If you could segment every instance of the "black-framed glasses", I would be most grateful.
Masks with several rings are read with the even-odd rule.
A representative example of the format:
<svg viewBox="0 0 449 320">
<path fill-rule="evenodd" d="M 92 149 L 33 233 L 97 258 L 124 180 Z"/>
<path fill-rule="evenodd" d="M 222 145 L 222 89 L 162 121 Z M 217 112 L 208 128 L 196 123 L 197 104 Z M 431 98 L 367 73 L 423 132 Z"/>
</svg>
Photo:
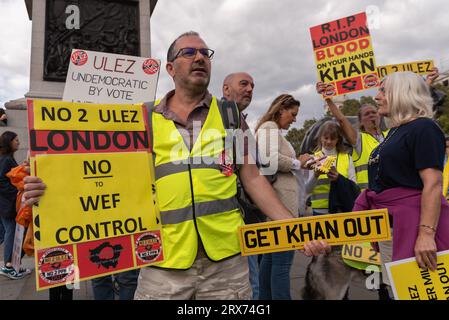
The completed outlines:
<svg viewBox="0 0 449 320">
<path fill-rule="evenodd" d="M 177 58 L 181 56 L 182 57 L 190 59 L 196 56 L 197 52 L 199 51 L 202 55 L 210 60 L 211 60 L 214 54 L 214 50 L 206 48 L 202 48 L 196 49 L 198 48 L 185 47 L 187 48 L 181 48 L 175 56 L 173 60 L 173 61 Z"/>
</svg>

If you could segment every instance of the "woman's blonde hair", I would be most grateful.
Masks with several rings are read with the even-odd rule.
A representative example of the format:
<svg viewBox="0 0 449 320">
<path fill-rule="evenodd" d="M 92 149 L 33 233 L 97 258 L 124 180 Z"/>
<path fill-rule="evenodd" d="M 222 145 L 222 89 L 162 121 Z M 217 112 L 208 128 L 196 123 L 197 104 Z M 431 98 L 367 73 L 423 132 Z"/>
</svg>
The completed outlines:
<svg viewBox="0 0 449 320">
<path fill-rule="evenodd" d="M 433 101 L 430 92 L 429 87 L 422 78 L 422 77 L 414 73 L 408 71 L 406 72 L 397 72 L 387 76 L 383 81 L 384 85 L 386 101 L 390 110 L 388 117 L 392 126 L 398 126 L 407 122 L 415 118 L 425 117 L 426 118 L 432 118 L 433 114 Z"/>
<path fill-rule="evenodd" d="M 273 121 L 277 123 L 280 117 L 281 110 L 285 110 L 290 109 L 296 106 L 300 107 L 300 102 L 291 95 L 287 94 L 282 94 L 277 97 L 274 100 L 271 104 L 267 112 L 262 116 L 257 125 L 255 131 L 257 131 L 262 124 L 268 121 Z"/>
</svg>

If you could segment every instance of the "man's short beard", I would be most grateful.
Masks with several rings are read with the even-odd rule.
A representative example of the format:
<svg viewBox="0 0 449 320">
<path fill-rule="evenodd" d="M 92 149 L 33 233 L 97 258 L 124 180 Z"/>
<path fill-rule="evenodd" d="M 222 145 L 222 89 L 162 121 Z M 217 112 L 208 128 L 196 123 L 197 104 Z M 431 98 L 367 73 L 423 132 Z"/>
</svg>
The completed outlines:
<svg viewBox="0 0 449 320">
<path fill-rule="evenodd" d="M 186 89 L 187 87 L 192 94 L 193 95 L 198 95 L 206 92 L 209 84 L 210 82 L 210 77 L 207 82 L 207 83 L 202 84 L 186 83 Z"/>
</svg>

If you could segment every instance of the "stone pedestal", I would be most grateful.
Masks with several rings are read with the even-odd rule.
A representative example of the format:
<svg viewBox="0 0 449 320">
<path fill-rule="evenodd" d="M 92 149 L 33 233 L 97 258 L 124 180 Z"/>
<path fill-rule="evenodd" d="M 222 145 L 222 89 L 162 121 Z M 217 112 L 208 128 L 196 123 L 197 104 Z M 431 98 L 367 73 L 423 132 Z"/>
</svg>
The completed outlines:
<svg viewBox="0 0 449 320">
<path fill-rule="evenodd" d="M 25 0 L 29 18 L 32 22 L 32 36 L 30 78 L 29 91 L 23 96 L 30 99 L 62 99 L 65 82 L 65 74 L 60 65 L 68 64 L 67 55 L 74 48 L 96 51 L 112 52 L 120 54 L 129 54 L 150 57 L 150 18 L 158 0 Z M 0 133 L 6 130 L 17 132 L 21 143 L 21 149 L 17 156 L 17 160 L 24 160 L 28 147 L 27 128 L 26 99 L 20 98 L 7 102 L 5 105 L 8 118 L 8 127 L 1 127 Z M 66 21 L 73 12 L 66 13 L 66 7 L 70 5 L 76 5 L 80 11 L 80 28 L 67 28 Z M 134 20 L 130 20 L 135 15 Z"/>
</svg>

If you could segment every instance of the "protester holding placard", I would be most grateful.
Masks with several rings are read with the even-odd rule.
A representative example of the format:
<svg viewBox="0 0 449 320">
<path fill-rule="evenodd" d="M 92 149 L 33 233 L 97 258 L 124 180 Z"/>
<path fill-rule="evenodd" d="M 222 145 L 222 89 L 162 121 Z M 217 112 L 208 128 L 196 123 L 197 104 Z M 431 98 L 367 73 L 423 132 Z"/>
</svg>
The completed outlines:
<svg viewBox="0 0 449 320">
<path fill-rule="evenodd" d="M 342 130 L 338 124 L 332 121 L 327 121 L 320 127 L 317 138 L 318 142 L 317 149 L 315 155 L 317 157 L 332 157 L 334 160 L 329 171 L 326 173 L 317 168 L 306 183 L 306 192 L 312 194 L 311 198 L 313 214 L 316 215 L 329 214 L 329 204 L 330 182 L 337 181 L 339 175 L 356 183 L 356 178 L 355 171 L 351 156 L 348 154 L 343 142 Z"/>
<path fill-rule="evenodd" d="M 160 211 L 164 249 L 164 262 L 155 264 L 159 267 L 141 268 L 135 299 L 251 299 L 247 259 L 241 256 L 237 230 L 243 221 L 236 196 L 236 174 L 232 169 L 222 142 L 225 135 L 223 123 L 216 99 L 207 90 L 210 81 L 211 61 L 214 51 L 208 48 L 197 32 L 188 32 L 178 37 L 168 49 L 166 70 L 174 80 L 175 90 L 170 92 L 150 110 L 152 144 L 156 178 L 155 187 L 157 202 Z M 279 200 L 269 183 L 261 176 L 255 163 L 246 155 L 239 172 L 243 186 L 259 208 L 273 220 L 293 218 L 291 213 Z M 26 177 L 26 198 L 31 206 L 44 194 L 45 184 L 37 177 Z M 305 255 L 321 254 L 330 249 L 327 245 L 316 240 L 305 244 Z M 201 125 L 201 138 L 195 139 L 193 123 Z M 206 140 L 202 135 L 208 128 L 210 134 Z M 180 147 L 187 152 L 170 152 Z"/>
<path fill-rule="evenodd" d="M 379 114 L 389 118 L 392 128 L 383 142 L 371 153 L 368 164 L 369 187 L 358 197 L 353 211 L 384 207 L 388 208 L 393 227 L 393 261 L 415 256 L 420 267 L 435 270 L 437 262 L 436 252 L 449 248 L 449 205 L 442 195 L 442 176 L 445 147 L 444 134 L 435 122 L 431 120 L 433 103 L 428 86 L 420 76 L 410 72 L 399 72 L 387 76 L 383 81 L 375 98 L 379 108 Z"/>
</svg>

